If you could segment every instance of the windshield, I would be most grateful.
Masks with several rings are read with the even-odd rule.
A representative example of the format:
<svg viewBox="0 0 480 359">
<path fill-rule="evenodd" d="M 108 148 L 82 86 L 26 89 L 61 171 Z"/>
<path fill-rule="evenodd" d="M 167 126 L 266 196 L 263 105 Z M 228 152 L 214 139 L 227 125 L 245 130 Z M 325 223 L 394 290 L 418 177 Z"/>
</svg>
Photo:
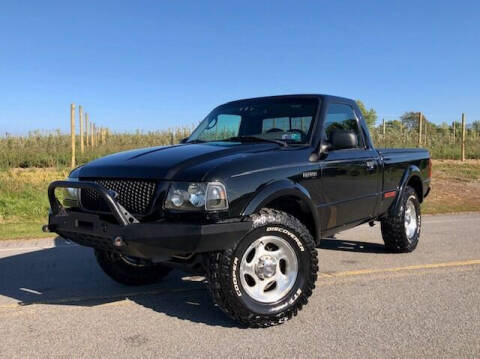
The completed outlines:
<svg viewBox="0 0 480 359">
<path fill-rule="evenodd" d="M 202 121 L 186 142 L 240 141 L 244 140 L 273 141 L 280 141 L 290 144 L 305 144 L 309 142 L 311 130 L 318 105 L 319 100 L 315 98 L 309 98 L 291 97 L 293 98 L 267 99 L 256 99 L 234 102 L 217 107 Z"/>
</svg>

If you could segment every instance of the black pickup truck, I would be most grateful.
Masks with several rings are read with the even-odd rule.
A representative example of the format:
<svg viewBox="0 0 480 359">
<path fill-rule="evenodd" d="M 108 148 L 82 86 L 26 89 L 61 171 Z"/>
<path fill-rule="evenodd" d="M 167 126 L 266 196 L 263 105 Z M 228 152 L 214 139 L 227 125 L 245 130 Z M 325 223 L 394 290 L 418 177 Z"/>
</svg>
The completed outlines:
<svg viewBox="0 0 480 359">
<path fill-rule="evenodd" d="M 53 182 L 48 189 L 51 212 L 44 230 L 54 232 L 79 244 L 94 248 L 99 265 L 114 280 L 131 286 L 157 282 L 173 268 L 205 274 L 213 301 L 229 316 L 249 326 L 264 327 L 281 323 L 291 318 L 306 304 L 317 280 L 318 262 L 316 249 L 324 238 L 360 224 L 380 221 L 386 249 L 393 252 L 411 252 L 417 247 L 421 228 L 421 204 L 430 190 L 431 164 L 428 151 L 421 149 L 375 149 L 359 108 L 353 100 L 325 95 L 288 95 L 241 100 L 227 103 L 214 109 L 187 138 L 177 145 L 134 150 L 111 155 L 74 169 L 66 181 Z"/>
</svg>

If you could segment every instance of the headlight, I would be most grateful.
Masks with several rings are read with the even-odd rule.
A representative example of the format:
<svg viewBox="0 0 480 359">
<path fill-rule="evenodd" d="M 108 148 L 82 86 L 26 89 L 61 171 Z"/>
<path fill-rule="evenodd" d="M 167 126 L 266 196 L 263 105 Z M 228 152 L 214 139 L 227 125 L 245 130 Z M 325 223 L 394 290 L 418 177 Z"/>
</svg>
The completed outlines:
<svg viewBox="0 0 480 359">
<path fill-rule="evenodd" d="M 64 189 L 64 193 L 63 204 L 67 207 L 79 207 L 80 205 L 80 189 L 78 188 L 66 188 Z M 78 179 L 76 178 L 69 178 L 66 180 L 71 181 L 78 181 Z"/>
<path fill-rule="evenodd" d="M 196 211 L 203 210 L 211 211 L 224 210 L 228 208 L 228 201 L 225 187 L 221 182 L 199 183 L 184 183 L 178 182 L 171 185 L 165 203 L 165 208 L 177 210 L 187 210 Z"/>
</svg>

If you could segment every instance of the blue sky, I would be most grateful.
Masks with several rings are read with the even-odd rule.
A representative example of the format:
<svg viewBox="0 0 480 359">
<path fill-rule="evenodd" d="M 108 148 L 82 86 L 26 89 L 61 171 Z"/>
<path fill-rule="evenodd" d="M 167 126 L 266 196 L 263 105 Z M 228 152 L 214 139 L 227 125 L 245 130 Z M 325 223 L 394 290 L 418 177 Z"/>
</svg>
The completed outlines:
<svg viewBox="0 0 480 359">
<path fill-rule="evenodd" d="M 382 115 L 399 114 L 409 110 L 420 110 L 436 122 L 457 120 L 464 111 L 468 120 L 480 120 L 479 98 L 480 92 L 480 3 L 476 1 L 132 1 L 4 1 L 0 2 L 0 133 L 23 133 L 36 129 L 68 129 L 69 103 L 82 104 L 94 122 L 118 131 L 142 129 L 149 130 L 197 123 L 215 106 L 231 99 L 286 93 L 329 93 L 359 99 Z"/>
</svg>

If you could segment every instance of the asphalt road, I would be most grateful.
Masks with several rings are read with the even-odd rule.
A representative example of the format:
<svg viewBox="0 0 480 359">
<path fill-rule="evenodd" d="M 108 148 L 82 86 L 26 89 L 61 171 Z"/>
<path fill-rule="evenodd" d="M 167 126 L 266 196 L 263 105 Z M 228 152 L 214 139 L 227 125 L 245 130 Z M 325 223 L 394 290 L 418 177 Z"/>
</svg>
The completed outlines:
<svg viewBox="0 0 480 359">
<path fill-rule="evenodd" d="M 417 250 L 410 254 L 389 254 L 384 252 L 379 227 L 364 226 L 339 234 L 336 239 L 327 240 L 319 251 L 320 273 L 316 289 L 308 305 L 292 320 L 281 326 L 267 329 L 245 329 L 228 319 L 212 304 L 201 278 L 187 277 L 175 271 L 161 284 L 137 288 L 125 288 L 111 281 L 97 267 L 90 249 L 72 245 L 60 239 L 0 242 L 0 357 L 11 358 L 45 357 L 106 358 L 141 357 L 347 357 L 363 358 L 374 357 L 480 357 L 480 214 L 458 215 L 424 217 L 422 238 Z"/>
</svg>

